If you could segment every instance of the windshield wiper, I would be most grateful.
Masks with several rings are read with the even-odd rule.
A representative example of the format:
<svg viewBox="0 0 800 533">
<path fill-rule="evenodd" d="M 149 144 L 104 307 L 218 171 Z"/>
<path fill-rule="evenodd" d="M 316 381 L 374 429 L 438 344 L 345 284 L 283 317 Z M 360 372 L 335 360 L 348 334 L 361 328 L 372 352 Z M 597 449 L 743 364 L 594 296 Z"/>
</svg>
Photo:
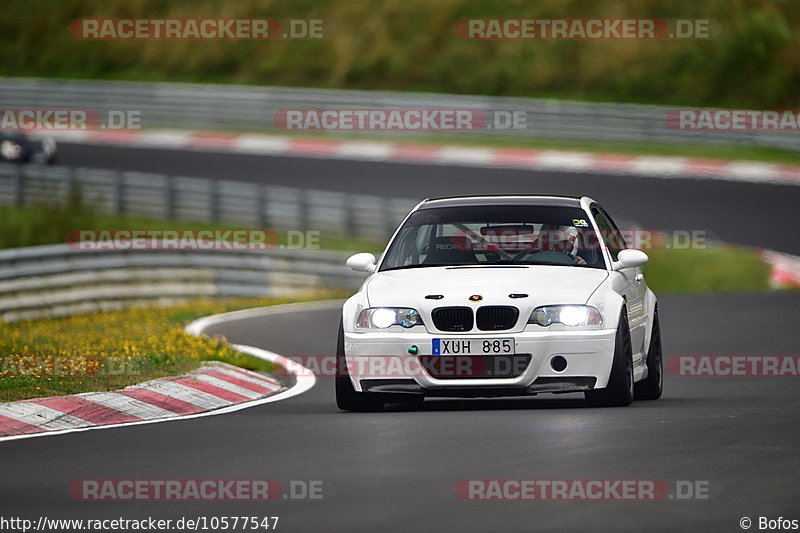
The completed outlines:
<svg viewBox="0 0 800 533">
<path fill-rule="evenodd" d="M 387 271 L 408 269 L 415 268 L 440 267 L 464 267 L 468 268 L 483 267 L 520 267 L 541 265 L 552 266 L 567 266 L 574 267 L 587 266 L 589 265 L 571 264 L 558 262 L 544 261 L 529 261 L 525 262 L 517 261 L 485 261 L 487 262 L 465 263 L 450 263 L 422 264 L 406 265 L 384 268 L 380 271 Z"/>
</svg>

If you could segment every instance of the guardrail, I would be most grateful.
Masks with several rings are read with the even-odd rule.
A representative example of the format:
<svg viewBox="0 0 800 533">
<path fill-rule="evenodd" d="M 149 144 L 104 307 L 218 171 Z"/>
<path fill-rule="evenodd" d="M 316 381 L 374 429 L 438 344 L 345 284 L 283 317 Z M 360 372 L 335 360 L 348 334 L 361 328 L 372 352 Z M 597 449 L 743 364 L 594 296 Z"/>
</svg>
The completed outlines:
<svg viewBox="0 0 800 533">
<path fill-rule="evenodd" d="M 356 289 L 365 277 L 345 268 L 346 252 L 306 249 L 187 251 L 157 250 L 80 250 L 65 244 L 50 245 L 0 250 L 0 320 L 11 321 L 48 316 L 59 316 L 150 303 L 164 303 L 192 297 L 288 296 L 319 288 Z M 143 215 L 158 219 L 228 223 L 254 228 L 319 230 L 325 233 L 371 240 L 385 240 L 416 201 L 320 191 L 236 181 L 80 168 L 1 164 L 0 169 L 0 204 L 22 206 L 61 203 L 77 192 L 85 205 L 95 210 L 119 214 Z"/>
<path fill-rule="evenodd" d="M 797 135 L 764 131 L 706 131 L 698 132 L 670 129 L 665 121 L 667 113 L 674 107 L 628 104 L 580 102 L 563 100 L 398 92 L 266 87 L 231 85 L 42 79 L 38 78 L 0 78 L 0 103 L 6 109 L 89 109 L 105 115 L 108 111 L 139 111 L 143 127 L 174 127 L 194 129 L 263 131 L 274 129 L 273 116 L 280 110 L 304 108 L 323 109 L 393 109 L 398 108 L 473 109 L 486 111 L 489 116 L 496 110 L 520 111 L 525 114 L 527 128 L 509 129 L 494 127 L 452 134 L 466 136 L 515 136 L 533 138 L 574 140 L 664 143 L 688 143 L 769 146 L 800 151 L 800 139 Z M 397 135 L 415 135 L 412 131 Z"/>
<path fill-rule="evenodd" d="M 178 300 L 197 297 L 248 297 L 291 296 L 321 288 L 355 289 L 362 283 L 365 276 L 349 270 L 344 265 L 348 253 L 319 250 L 220 251 L 214 252 L 184 251 L 94 251 L 76 250 L 65 244 L 0 250 L 0 321 L 13 321 L 51 316 L 64 316 L 78 313 L 116 309 L 133 305 L 170 303 Z"/>
<path fill-rule="evenodd" d="M 256 228 L 319 230 L 325 233 L 370 240 L 384 241 L 417 202 L 413 200 L 277 186 L 248 182 L 110 170 L 32 165 L 0 164 L 0 204 L 21 206 L 64 201 L 71 193 L 79 193 L 84 204 L 98 211 L 117 214 L 135 214 L 170 220 L 224 222 Z"/>
</svg>

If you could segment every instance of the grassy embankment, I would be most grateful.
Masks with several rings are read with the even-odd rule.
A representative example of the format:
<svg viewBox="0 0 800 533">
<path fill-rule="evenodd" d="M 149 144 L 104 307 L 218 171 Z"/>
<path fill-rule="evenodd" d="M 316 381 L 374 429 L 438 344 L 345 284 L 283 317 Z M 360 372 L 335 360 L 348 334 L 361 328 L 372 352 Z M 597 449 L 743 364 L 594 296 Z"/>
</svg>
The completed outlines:
<svg viewBox="0 0 800 533">
<path fill-rule="evenodd" d="M 499 3 L 488 0 L 356 0 L 344 2 L 321 2 L 310 0 L 242 0 L 223 4 L 214 0 L 145 0 L 133 3 L 117 3 L 100 0 L 65 0 L 54 5 L 43 0 L 9 0 L 4 5 L 4 16 L 0 20 L 0 76 L 22 76 L 318 87 L 570 99 L 586 101 L 633 102 L 691 107 L 721 107 L 759 109 L 796 108 L 800 68 L 800 41 L 791 37 L 800 32 L 800 3 L 781 0 L 644 1 L 508 0 Z M 77 18 L 321 18 L 333 28 L 324 39 L 263 41 L 255 40 L 78 40 L 68 33 L 69 23 Z M 708 40 L 498 40 L 478 41 L 461 39 L 453 28 L 461 18 L 669 18 L 714 20 L 719 31 Z M 783 163 L 800 163 L 798 152 L 771 148 L 650 144 L 645 141 L 618 143 L 603 140 L 581 141 L 489 136 L 478 132 L 453 138 L 436 134 L 414 140 L 642 154 L 756 160 Z"/>
<path fill-rule="evenodd" d="M 146 0 L 124 3 L 101 0 L 7 0 L 0 24 L 0 75 L 226 83 L 415 91 L 683 105 L 764 108 L 797 108 L 797 83 L 800 78 L 800 41 L 792 37 L 800 31 L 800 3 L 778 0 L 754 2 L 743 0 L 622 0 L 579 1 L 575 0 L 507 0 L 501 3 L 490 0 L 357 0 L 342 2 L 322 2 L 311 0 L 244 0 L 221 3 L 215 0 Z M 642 40 L 501 40 L 481 41 L 465 40 L 455 35 L 454 24 L 461 18 L 644 18 L 715 19 L 720 31 L 710 39 L 658 41 Z M 264 41 L 254 40 L 98 40 L 76 40 L 67 30 L 74 18 L 101 18 L 319 18 L 335 26 L 325 39 Z"/>
<path fill-rule="evenodd" d="M 189 335 L 182 328 L 187 322 L 202 316 L 238 309 L 341 296 L 341 294 L 322 291 L 297 299 L 232 299 L 221 301 L 197 300 L 166 307 L 142 308 L 86 314 L 63 318 L 34 320 L 12 323 L 0 323 L 0 403 L 29 398 L 73 394 L 84 392 L 113 390 L 152 379 L 185 373 L 197 367 L 204 361 L 218 360 L 253 370 L 268 371 L 274 368 L 270 363 L 235 351 L 221 340 Z"/>
</svg>

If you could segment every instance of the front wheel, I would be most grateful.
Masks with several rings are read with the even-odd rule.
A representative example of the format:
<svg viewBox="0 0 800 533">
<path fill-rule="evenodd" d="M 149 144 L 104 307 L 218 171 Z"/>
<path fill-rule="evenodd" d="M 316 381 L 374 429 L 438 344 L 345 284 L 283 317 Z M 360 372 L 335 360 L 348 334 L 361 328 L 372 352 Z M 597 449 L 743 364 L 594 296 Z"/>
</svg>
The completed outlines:
<svg viewBox="0 0 800 533">
<path fill-rule="evenodd" d="M 614 355 L 610 377 L 606 388 L 588 391 L 584 393 L 586 399 L 591 404 L 597 406 L 626 406 L 632 404 L 634 397 L 634 381 L 632 355 L 632 349 L 629 326 L 627 318 L 627 311 L 623 307 L 616 333 Z"/>
<path fill-rule="evenodd" d="M 340 323 L 337 345 L 337 374 L 335 378 L 335 386 L 336 400 L 338 408 L 344 411 L 366 412 L 383 410 L 384 404 L 384 399 L 373 393 L 359 392 L 355 391 L 348 373 L 345 358 L 343 325 Z"/>
<path fill-rule="evenodd" d="M 635 398 L 638 400 L 654 400 L 658 399 L 662 396 L 663 388 L 663 360 L 658 310 L 656 306 L 654 314 L 651 337 L 647 354 L 646 365 L 647 363 L 648 374 L 646 379 L 635 384 Z"/>
</svg>

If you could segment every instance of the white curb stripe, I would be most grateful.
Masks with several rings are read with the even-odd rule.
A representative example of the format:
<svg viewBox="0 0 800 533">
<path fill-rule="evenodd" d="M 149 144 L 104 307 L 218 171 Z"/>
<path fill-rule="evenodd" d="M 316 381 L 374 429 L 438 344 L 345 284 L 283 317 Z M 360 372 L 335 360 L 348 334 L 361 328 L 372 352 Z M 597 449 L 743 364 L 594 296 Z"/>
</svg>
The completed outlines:
<svg viewBox="0 0 800 533">
<path fill-rule="evenodd" d="M 70 429 L 89 426 L 93 424 L 87 421 L 64 413 L 60 411 L 31 402 L 16 402 L 4 404 L 0 404 L 0 415 L 15 419 L 25 423 L 43 428 L 54 430 Z"/>
<path fill-rule="evenodd" d="M 86 400 L 94 402 L 120 412 L 146 420 L 176 416 L 174 412 L 166 410 L 156 406 L 128 396 L 112 392 L 102 392 L 100 393 L 85 393 L 77 395 Z"/>
<path fill-rule="evenodd" d="M 246 397 L 250 399 L 254 399 L 262 397 L 262 394 L 239 386 L 216 377 L 201 373 L 199 373 L 192 376 L 193 378 L 226 390 Z"/>
<path fill-rule="evenodd" d="M 546 151 L 541 153 L 539 157 L 534 162 L 537 168 L 555 170 L 560 169 L 564 170 L 577 171 L 584 170 L 592 168 L 594 160 L 590 154 L 568 152 Z"/>
<path fill-rule="evenodd" d="M 223 367 L 219 368 L 214 368 L 214 370 L 221 373 L 243 381 L 249 382 L 249 383 L 272 390 L 276 390 L 283 387 L 281 386 L 283 385 L 277 384 L 273 381 L 260 377 L 260 375 L 250 372 L 245 373 Z"/>
<path fill-rule="evenodd" d="M 762 259 L 769 263 L 772 269 L 770 281 L 772 287 L 777 289 L 786 288 L 796 288 L 800 287 L 800 257 L 769 250 L 762 250 L 761 255 Z"/>
<path fill-rule="evenodd" d="M 285 139 L 276 137 L 270 137 L 255 135 L 242 135 L 235 140 L 232 146 L 232 150 L 237 152 L 259 154 L 278 154 L 283 153 L 289 150 L 291 144 L 289 139 Z"/>
<path fill-rule="evenodd" d="M 168 381 L 154 381 L 136 387 L 158 392 L 162 394 L 191 404 L 206 409 L 216 409 L 228 406 L 234 403 L 227 400 L 187 386 L 175 381 L 170 380 Z"/>
<path fill-rule="evenodd" d="M 780 174 L 776 166 L 768 163 L 746 162 L 733 162 L 728 165 L 727 170 L 728 175 L 734 179 L 746 181 L 753 181 L 770 182 L 780 180 Z"/>
<path fill-rule="evenodd" d="M 345 142 L 337 147 L 336 156 L 343 159 L 352 159 L 367 160 L 384 161 L 391 157 L 392 147 L 387 144 L 364 142 Z"/>
<path fill-rule="evenodd" d="M 647 157 L 643 156 L 633 160 L 632 164 L 632 168 L 638 173 L 662 177 L 672 177 L 679 176 L 685 173 L 687 169 L 685 159 L 681 158 Z"/>
<path fill-rule="evenodd" d="M 189 144 L 192 134 L 180 132 L 153 132 L 146 135 L 139 135 L 136 140 L 135 145 L 145 147 L 157 147 L 162 146 L 168 148 L 184 148 Z"/>
<path fill-rule="evenodd" d="M 436 161 L 441 164 L 449 164 L 468 165 L 485 166 L 493 164 L 495 160 L 494 150 L 489 149 L 458 147 L 443 147 L 438 151 L 438 155 Z"/>
</svg>

